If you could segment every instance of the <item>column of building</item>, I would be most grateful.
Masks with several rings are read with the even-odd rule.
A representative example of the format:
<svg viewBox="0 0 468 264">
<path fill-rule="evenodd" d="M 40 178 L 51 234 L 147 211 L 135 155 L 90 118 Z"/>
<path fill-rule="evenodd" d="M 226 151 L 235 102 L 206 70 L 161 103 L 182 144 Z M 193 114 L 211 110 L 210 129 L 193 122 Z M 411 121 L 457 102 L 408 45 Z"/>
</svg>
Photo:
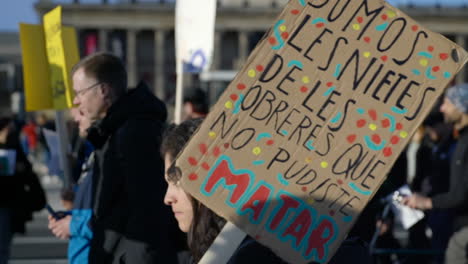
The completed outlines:
<svg viewBox="0 0 468 264">
<path fill-rule="evenodd" d="M 127 29 L 126 34 L 127 40 L 126 59 L 127 69 L 128 79 L 128 83 L 129 87 L 135 87 L 137 83 L 137 71 L 136 66 L 137 68 L 136 59 L 136 30 L 132 29 Z"/>
<path fill-rule="evenodd" d="M 162 29 L 155 29 L 154 34 L 154 62 L 154 87 L 156 96 L 163 100 L 166 98 L 165 75 L 164 54 L 165 46 L 165 42 L 166 30 Z"/>
<path fill-rule="evenodd" d="M 247 60 L 248 56 L 249 56 L 248 52 L 249 44 L 249 32 L 245 30 L 240 30 L 238 33 L 238 43 L 239 41 L 238 50 L 239 48 L 238 55 L 239 53 L 238 63 L 236 69 L 237 70 L 241 69 L 241 68 Z"/>
<path fill-rule="evenodd" d="M 107 51 L 108 35 L 108 30 L 106 29 L 99 29 L 98 32 L 98 50 L 101 51 Z"/>
<path fill-rule="evenodd" d="M 166 40 L 168 29 L 160 28 L 156 28 L 154 31 L 154 48 L 153 52 L 154 60 L 154 68 L 153 72 L 154 76 L 152 85 L 155 93 L 158 97 L 164 100 L 166 98 L 167 92 L 165 88 L 165 58 Z M 126 29 L 126 64 L 128 75 L 128 83 L 129 87 L 135 87 L 138 78 L 137 73 L 137 69 L 138 65 L 136 53 L 137 43 L 137 29 Z M 232 70 L 239 70 L 245 63 L 249 55 L 249 31 L 245 29 L 238 29 L 238 62 Z M 214 42 L 214 49 L 213 60 L 211 69 L 212 71 L 221 70 L 221 62 L 223 54 L 221 49 L 223 38 L 222 38 L 224 30 L 217 29 L 215 32 Z M 98 36 L 98 51 L 108 51 L 109 47 L 110 36 L 111 30 L 106 28 L 97 28 Z"/>
<path fill-rule="evenodd" d="M 467 35 L 461 33 L 456 35 L 456 42 L 457 44 L 465 49 L 467 49 L 467 43 L 466 38 L 467 40 Z M 458 83 L 462 83 L 467 82 L 467 70 L 465 66 L 458 74 L 456 78 L 456 82 Z"/>
</svg>

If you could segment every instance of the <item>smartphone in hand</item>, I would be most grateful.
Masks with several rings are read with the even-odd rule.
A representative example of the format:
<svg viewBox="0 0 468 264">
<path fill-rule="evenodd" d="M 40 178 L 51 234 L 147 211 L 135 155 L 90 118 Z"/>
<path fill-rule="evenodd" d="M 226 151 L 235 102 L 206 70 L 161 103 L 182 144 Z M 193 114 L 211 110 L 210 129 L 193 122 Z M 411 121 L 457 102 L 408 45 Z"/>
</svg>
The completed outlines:
<svg viewBox="0 0 468 264">
<path fill-rule="evenodd" d="M 48 204 L 47 203 L 45 208 L 46 208 L 51 216 L 57 220 L 59 220 L 66 216 L 70 214 L 70 212 L 64 211 L 56 211 Z"/>
</svg>

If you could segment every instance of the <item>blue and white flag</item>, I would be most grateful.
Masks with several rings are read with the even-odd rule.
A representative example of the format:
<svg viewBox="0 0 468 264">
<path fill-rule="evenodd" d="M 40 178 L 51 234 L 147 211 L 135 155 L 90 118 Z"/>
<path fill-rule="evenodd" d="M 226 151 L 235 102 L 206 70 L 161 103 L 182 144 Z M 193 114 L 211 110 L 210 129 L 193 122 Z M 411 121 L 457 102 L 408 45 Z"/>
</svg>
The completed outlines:
<svg viewBox="0 0 468 264">
<path fill-rule="evenodd" d="M 216 0 L 177 0 L 176 3 L 176 54 L 177 63 L 181 63 L 183 67 L 178 67 L 178 71 L 197 73 L 208 70 L 211 65 L 214 42 L 214 34 L 216 10 Z"/>
</svg>

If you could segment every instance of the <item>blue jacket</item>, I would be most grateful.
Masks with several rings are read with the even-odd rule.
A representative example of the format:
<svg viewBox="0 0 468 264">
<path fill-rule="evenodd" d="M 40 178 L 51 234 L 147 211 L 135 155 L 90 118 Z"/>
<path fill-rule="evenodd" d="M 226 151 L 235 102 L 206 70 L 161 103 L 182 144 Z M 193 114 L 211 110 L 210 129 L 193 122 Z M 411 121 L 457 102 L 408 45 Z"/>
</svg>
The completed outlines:
<svg viewBox="0 0 468 264">
<path fill-rule="evenodd" d="M 92 153 L 84 165 L 78 184 L 76 194 L 74 201 L 74 207 L 72 211 L 72 216 L 70 224 L 70 238 L 68 250 L 68 259 L 70 264 L 87 264 L 88 260 L 91 238 L 92 240 L 93 234 L 91 227 L 92 212 L 93 200 L 92 193 L 93 181 L 93 177 L 94 153 Z"/>
</svg>

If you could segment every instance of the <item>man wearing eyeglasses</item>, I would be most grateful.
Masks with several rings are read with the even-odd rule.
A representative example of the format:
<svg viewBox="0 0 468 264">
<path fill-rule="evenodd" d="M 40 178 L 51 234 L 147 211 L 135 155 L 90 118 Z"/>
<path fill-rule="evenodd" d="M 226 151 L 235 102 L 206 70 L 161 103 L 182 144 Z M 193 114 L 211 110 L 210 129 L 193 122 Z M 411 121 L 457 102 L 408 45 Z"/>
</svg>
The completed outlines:
<svg viewBox="0 0 468 264">
<path fill-rule="evenodd" d="M 166 186 L 161 177 L 154 177 L 163 173 L 164 166 L 158 152 L 163 125 L 167 116 L 165 105 L 151 93 L 147 87 L 141 83 L 134 89 L 127 91 L 127 76 L 126 71 L 120 59 L 113 55 L 105 53 L 96 53 L 83 59 L 73 68 L 72 75 L 75 95 L 74 102 L 81 114 L 94 122 L 88 132 L 88 139 L 95 147 L 95 160 L 93 186 L 94 199 L 92 229 L 93 235 L 89 257 L 89 263 L 133 263 L 137 264 L 156 263 L 176 263 L 176 256 L 170 233 L 172 220 L 169 208 L 163 205 L 163 197 Z"/>
</svg>

